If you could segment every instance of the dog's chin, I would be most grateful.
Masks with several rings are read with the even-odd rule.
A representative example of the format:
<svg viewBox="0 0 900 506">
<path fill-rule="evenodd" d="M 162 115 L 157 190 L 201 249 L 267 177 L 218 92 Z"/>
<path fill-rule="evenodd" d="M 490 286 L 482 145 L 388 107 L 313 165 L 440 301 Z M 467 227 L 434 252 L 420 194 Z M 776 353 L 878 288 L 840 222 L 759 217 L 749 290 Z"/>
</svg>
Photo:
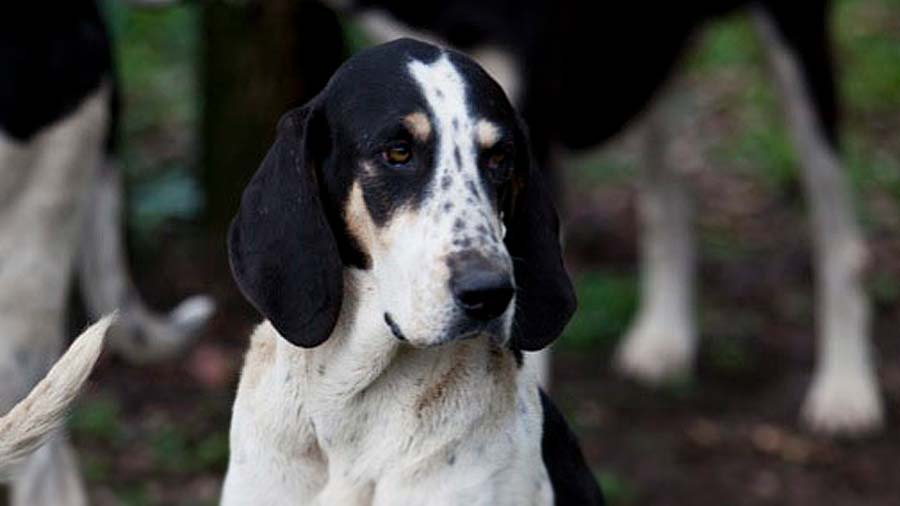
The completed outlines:
<svg viewBox="0 0 900 506">
<path fill-rule="evenodd" d="M 467 340 L 480 339 L 488 339 L 493 345 L 502 346 L 508 341 L 508 332 L 501 319 L 486 322 L 467 320 L 458 321 L 448 326 L 446 330 L 431 336 L 425 336 L 410 334 L 394 320 L 390 313 L 385 313 L 385 321 L 393 337 L 416 348 L 430 348 Z"/>
</svg>

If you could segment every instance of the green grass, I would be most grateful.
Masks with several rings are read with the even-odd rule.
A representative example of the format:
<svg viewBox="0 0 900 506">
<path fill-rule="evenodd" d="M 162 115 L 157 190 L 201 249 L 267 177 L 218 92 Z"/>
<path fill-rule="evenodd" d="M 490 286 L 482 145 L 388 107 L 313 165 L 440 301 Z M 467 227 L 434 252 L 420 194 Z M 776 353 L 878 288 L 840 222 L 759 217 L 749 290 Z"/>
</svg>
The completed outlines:
<svg viewBox="0 0 900 506">
<path fill-rule="evenodd" d="M 115 58 L 125 101 L 124 124 L 126 138 L 173 124 L 192 125 L 197 119 L 198 106 L 197 77 L 199 10 L 196 5 L 182 4 L 162 9 L 144 9 L 130 7 L 119 1 L 107 1 L 105 5 L 111 30 L 115 43 Z"/>
<path fill-rule="evenodd" d="M 581 274 L 576 277 L 575 284 L 579 302 L 579 309 L 568 326 L 559 342 L 561 346 L 576 348 L 611 348 L 626 330 L 636 309 L 638 293 L 636 280 L 633 275 L 596 271 Z"/>
<path fill-rule="evenodd" d="M 900 0 L 842 0 L 835 3 L 832 19 L 841 74 L 840 85 L 841 94 L 848 102 L 849 108 L 866 112 L 897 111 L 900 106 L 900 22 L 898 16 Z"/>
<path fill-rule="evenodd" d="M 598 480 L 608 505 L 611 506 L 628 506 L 637 504 L 638 495 L 637 490 L 637 484 L 629 480 L 619 473 L 609 470 L 605 470 L 598 473 Z"/>
<path fill-rule="evenodd" d="M 150 444 L 156 468 L 175 474 L 189 475 L 206 470 L 215 470 L 224 469 L 227 463 L 228 451 L 228 438 L 226 432 L 214 432 L 195 441 L 175 423 L 168 423 L 159 428 L 151 437 Z"/>
<path fill-rule="evenodd" d="M 612 153 L 602 152 L 574 160 L 565 167 L 572 175 L 571 181 L 577 187 L 582 188 L 586 186 L 592 186 L 610 184 L 619 184 L 633 181 L 637 173 L 634 163 L 625 158 Z"/>
<path fill-rule="evenodd" d="M 68 425 L 73 434 L 83 437 L 96 439 L 116 443 L 122 439 L 121 426 L 121 408 L 117 399 L 110 396 L 102 396 L 84 400 L 72 413 Z"/>
<path fill-rule="evenodd" d="M 192 2 L 159 9 L 136 8 L 114 0 L 107 0 L 104 5 L 112 36 L 121 97 L 120 146 L 119 156 L 129 189 L 127 222 L 132 236 L 141 248 L 153 249 L 154 233 L 168 219 L 192 219 L 199 216 L 204 205 L 202 189 L 197 186 L 192 172 L 197 160 L 196 136 L 202 100 L 198 90 L 199 21 L 200 7 Z"/>
<path fill-rule="evenodd" d="M 730 16 L 719 21 L 712 23 L 704 34 L 701 48 L 688 56 L 687 64 L 689 71 L 713 74 L 719 73 L 726 67 L 754 65 L 761 60 L 762 54 L 757 38 L 749 18 L 744 15 L 740 14 Z"/>
</svg>

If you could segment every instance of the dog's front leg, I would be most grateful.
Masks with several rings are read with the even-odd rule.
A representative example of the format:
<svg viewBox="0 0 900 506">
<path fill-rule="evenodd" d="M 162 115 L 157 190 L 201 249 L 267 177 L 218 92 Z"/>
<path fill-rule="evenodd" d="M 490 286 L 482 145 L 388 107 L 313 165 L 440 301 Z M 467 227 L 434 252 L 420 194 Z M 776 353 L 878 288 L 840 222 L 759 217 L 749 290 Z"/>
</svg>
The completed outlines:
<svg viewBox="0 0 900 506">
<path fill-rule="evenodd" d="M 812 95 L 814 83 L 808 77 L 817 73 L 811 66 L 824 64 L 806 48 L 799 48 L 789 42 L 774 21 L 770 11 L 758 8 L 755 13 L 757 29 L 764 43 L 787 117 L 790 132 L 799 155 L 802 180 L 810 203 L 816 273 L 816 316 L 818 320 L 819 355 L 813 380 L 804 408 L 804 417 L 813 428 L 824 432 L 857 434 L 875 431 L 883 425 L 883 403 L 877 382 L 869 339 L 869 305 L 862 282 L 867 253 L 865 242 L 856 220 L 850 187 L 834 145 L 827 138 L 821 110 Z M 817 47 L 827 46 L 823 39 Z M 811 23 L 804 14 L 803 23 Z"/>
<path fill-rule="evenodd" d="M 640 308 L 637 316 L 619 348 L 616 359 L 618 367 L 624 374 L 651 385 L 691 374 L 697 346 L 697 331 L 694 304 L 696 259 L 692 221 L 693 212 L 691 200 L 684 176 L 673 166 L 670 152 L 672 133 L 672 97 L 666 97 L 665 103 L 655 105 L 647 120 L 643 134 L 645 157 L 641 162 L 641 179 L 639 183 L 640 249 L 640 271 L 641 279 Z"/>
</svg>

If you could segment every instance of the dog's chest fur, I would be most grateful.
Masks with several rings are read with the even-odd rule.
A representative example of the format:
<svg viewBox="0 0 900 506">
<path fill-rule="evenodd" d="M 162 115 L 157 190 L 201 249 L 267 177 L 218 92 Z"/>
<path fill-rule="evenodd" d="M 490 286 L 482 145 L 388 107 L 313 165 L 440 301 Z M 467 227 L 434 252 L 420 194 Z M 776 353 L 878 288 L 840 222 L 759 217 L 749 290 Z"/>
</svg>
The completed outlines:
<svg viewBox="0 0 900 506">
<path fill-rule="evenodd" d="M 542 414 L 536 386 L 531 378 L 519 371 L 510 352 L 496 347 L 483 338 L 432 349 L 410 349 L 386 333 L 378 312 L 366 307 L 365 297 L 352 298 L 350 292 L 334 335 L 326 344 L 312 350 L 297 349 L 284 341 L 267 322 L 259 327 L 252 339 L 235 405 L 232 426 L 232 461 L 225 487 L 225 504 L 406 505 L 552 505 L 551 487 L 540 454 Z M 367 287 L 355 287 L 363 294 Z"/>
</svg>

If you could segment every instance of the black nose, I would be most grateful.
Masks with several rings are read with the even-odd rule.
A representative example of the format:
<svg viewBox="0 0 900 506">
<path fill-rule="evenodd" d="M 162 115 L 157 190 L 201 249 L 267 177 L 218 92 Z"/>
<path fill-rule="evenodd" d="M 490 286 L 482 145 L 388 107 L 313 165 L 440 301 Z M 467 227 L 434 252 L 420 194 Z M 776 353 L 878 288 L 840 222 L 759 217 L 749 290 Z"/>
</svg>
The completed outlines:
<svg viewBox="0 0 900 506">
<path fill-rule="evenodd" d="M 506 311 L 513 296 L 514 290 L 508 270 L 494 265 L 481 257 L 460 262 L 452 266 L 450 286 L 457 303 L 469 318 L 485 321 L 489 321 L 498 317 Z"/>
</svg>

